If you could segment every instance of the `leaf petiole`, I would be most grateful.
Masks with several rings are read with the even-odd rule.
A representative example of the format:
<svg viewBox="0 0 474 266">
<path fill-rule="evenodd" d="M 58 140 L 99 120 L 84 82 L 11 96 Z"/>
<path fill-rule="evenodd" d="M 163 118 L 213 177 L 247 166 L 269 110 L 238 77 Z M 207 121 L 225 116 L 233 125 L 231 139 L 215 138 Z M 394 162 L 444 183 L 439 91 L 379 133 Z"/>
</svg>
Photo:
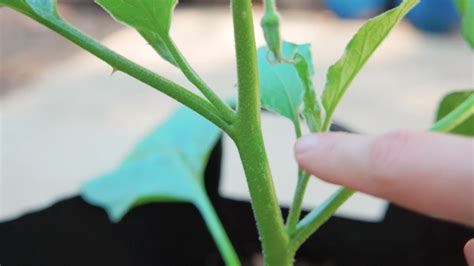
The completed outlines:
<svg viewBox="0 0 474 266">
<path fill-rule="evenodd" d="M 206 223 L 207 226 L 227 266 L 240 266 L 241 264 L 238 256 L 218 216 L 208 196 L 205 191 L 205 188 L 202 188 L 202 192 L 197 203 L 197 207 Z"/>
<path fill-rule="evenodd" d="M 306 189 L 310 178 L 310 174 L 306 172 L 301 169 L 298 169 L 298 179 L 296 189 L 293 198 L 293 202 L 290 208 L 287 220 L 286 226 L 286 230 L 290 238 L 296 230 L 297 225 L 301 216 L 303 202 Z"/>
<path fill-rule="evenodd" d="M 315 232 L 330 218 L 332 217 L 339 207 L 347 201 L 355 192 L 351 190 L 346 188 L 342 188 L 336 192 L 329 198 L 318 208 L 317 208 L 312 211 L 301 220 L 297 225 L 295 233 L 291 236 L 290 249 L 293 253 Z"/>
<path fill-rule="evenodd" d="M 163 38 L 163 41 L 175 61 L 182 72 L 190 82 L 198 88 L 201 92 L 214 106 L 217 110 L 219 115 L 227 122 L 231 125 L 235 120 L 236 115 L 214 92 L 201 78 L 196 72 L 189 64 L 177 47 L 172 39 L 168 36 Z"/>
</svg>

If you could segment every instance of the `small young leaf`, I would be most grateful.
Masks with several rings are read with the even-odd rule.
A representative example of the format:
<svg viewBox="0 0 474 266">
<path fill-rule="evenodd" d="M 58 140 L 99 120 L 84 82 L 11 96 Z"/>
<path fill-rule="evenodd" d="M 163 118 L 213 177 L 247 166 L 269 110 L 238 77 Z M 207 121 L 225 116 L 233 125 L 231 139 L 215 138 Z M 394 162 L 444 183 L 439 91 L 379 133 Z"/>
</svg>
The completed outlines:
<svg viewBox="0 0 474 266">
<path fill-rule="evenodd" d="M 436 121 L 440 120 L 450 113 L 471 96 L 474 95 L 474 90 L 467 91 L 463 91 L 453 92 L 445 96 L 439 105 L 436 117 Z M 461 135 L 470 136 L 474 136 L 474 117 L 472 114 L 467 120 L 450 131 L 450 133 Z"/>
<path fill-rule="evenodd" d="M 267 61 L 267 55 L 269 51 L 267 47 L 263 47 L 258 50 L 258 57 L 260 84 L 260 90 L 262 106 L 269 110 L 280 114 L 297 123 L 299 111 L 302 105 L 305 88 L 296 69 L 293 64 L 288 63 L 278 64 L 273 64 Z M 282 49 L 284 57 L 294 59 L 298 52 L 308 62 L 312 62 L 309 44 L 300 45 L 284 42 Z M 314 69 L 311 63 L 309 66 L 309 73 L 314 73 Z"/>
<path fill-rule="evenodd" d="M 282 42 L 280 34 L 280 20 L 279 16 L 274 9 L 267 9 L 261 21 L 261 26 L 263 30 L 265 39 L 270 52 L 272 53 L 274 57 L 276 62 L 284 62 L 285 60 L 281 50 L 282 48 Z"/>
<path fill-rule="evenodd" d="M 353 80 L 377 48 L 388 35 L 395 26 L 420 0 L 404 0 L 398 7 L 391 10 L 366 22 L 349 43 L 342 58 L 337 61 L 337 63 L 330 67 L 327 76 L 327 81 L 325 89 L 322 96 L 322 102 L 326 112 L 326 120 L 331 119 L 333 112 Z M 327 126 L 329 121 L 325 121 Z"/>
<path fill-rule="evenodd" d="M 107 11 L 117 20 L 136 29 L 155 50 L 158 54 L 171 63 L 176 65 L 176 62 L 168 48 L 165 44 L 165 40 L 169 38 L 169 33 L 173 11 L 179 0 L 139 0 L 95 0 L 99 5 Z"/>
<path fill-rule="evenodd" d="M 155 130 L 141 143 L 137 146 L 118 168 L 110 173 L 89 182 L 82 189 L 81 195 L 87 202 L 105 209 L 112 221 L 118 221 L 134 206 L 150 202 L 169 201 L 181 201 L 194 203 L 199 209 L 206 205 L 201 202 L 205 196 L 203 181 L 204 171 L 210 152 L 220 135 L 220 130 L 208 121 L 187 108 L 181 108 L 169 120 Z"/>
<path fill-rule="evenodd" d="M 294 65 L 303 84 L 304 88 L 304 95 L 303 100 L 304 104 L 303 111 L 303 116 L 311 132 L 316 132 L 320 131 L 321 127 L 321 107 L 317 99 L 316 92 L 312 80 L 314 73 L 312 73 L 312 62 L 308 62 L 306 58 L 302 54 L 298 53 L 295 58 L 297 63 Z"/>
</svg>

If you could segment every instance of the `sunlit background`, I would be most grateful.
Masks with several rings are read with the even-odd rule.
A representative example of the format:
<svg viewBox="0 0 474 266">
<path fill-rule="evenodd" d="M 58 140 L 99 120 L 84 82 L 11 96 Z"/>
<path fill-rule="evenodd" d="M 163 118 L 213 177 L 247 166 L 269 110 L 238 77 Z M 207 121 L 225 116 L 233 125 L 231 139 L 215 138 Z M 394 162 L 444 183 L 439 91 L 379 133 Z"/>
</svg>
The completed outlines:
<svg viewBox="0 0 474 266">
<path fill-rule="evenodd" d="M 0 11 L 1 42 L 0 73 L 1 135 L 0 220 L 13 218 L 26 212 L 44 207 L 60 199 L 76 195 L 84 181 L 114 168 L 139 139 L 174 110 L 177 105 L 174 101 L 122 73 L 111 74 L 110 67 L 29 19 L 3 7 Z M 446 92 L 473 87 L 473 60 L 472 53 L 462 39 L 457 28 L 459 22 L 452 1 L 424 0 L 428 5 L 411 14 L 411 22 L 405 21 L 398 26 L 355 80 L 335 116 L 338 122 L 358 132 L 379 133 L 398 128 L 426 130 L 432 122 L 438 101 Z M 298 43 L 311 42 L 316 69 L 315 83 L 319 93 L 324 86 L 326 71 L 342 54 L 347 43 L 363 22 L 361 18 L 377 14 L 395 3 L 390 1 L 349 1 L 283 0 L 278 2 L 282 15 L 282 34 L 286 40 Z M 232 26 L 228 0 L 183 0 L 176 11 L 172 25 L 172 36 L 183 53 L 206 81 L 225 99 L 236 95 L 236 81 Z M 59 1 L 60 12 L 68 21 L 114 50 L 187 87 L 192 88 L 179 71 L 157 56 L 151 48 L 135 31 L 113 21 L 108 15 L 89 0 Z M 294 173 L 295 166 L 291 159 L 293 139 L 290 123 L 271 117 L 265 120 L 265 132 L 279 193 L 283 203 L 291 198 L 294 182 L 285 173 Z M 246 189 L 234 156 L 229 151 L 224 165 L 226 182 L 222 191 L 233 197 L 245 197 Z M 258 23 L 262 15 L 261 5 L 255 0 L 255 23 L 258 45 L 263 45 L 263 38 Z M 375 211 L 383 207 L 383 203 L 372 202 Z"/>
</svg>

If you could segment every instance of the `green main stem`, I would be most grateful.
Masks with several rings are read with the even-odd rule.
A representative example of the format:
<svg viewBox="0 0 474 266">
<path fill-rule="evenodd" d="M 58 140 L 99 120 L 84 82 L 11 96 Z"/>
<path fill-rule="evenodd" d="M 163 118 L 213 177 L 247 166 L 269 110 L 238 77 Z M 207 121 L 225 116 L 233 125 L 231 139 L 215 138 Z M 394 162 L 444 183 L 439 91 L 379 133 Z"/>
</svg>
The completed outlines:
<svg viewBox="0 0 474 266">
<path fill-rule="evenodd" d="M 293 255 L 288 252 L 289 239 L 285 230 L 281 210 L 276 195 L 262 136 L 260 117 L 260 102 L 257 60 L 257 53 L 254 33 L 251 0 L 232 0 L 232 7 L 237 61 L 239 96 L 237 118 L 234 127 L 236 137 L 234 139 L 239 151 L 245 172 L 251 197 L 253 210 L 262 245 L 265 264 L 271 266 L 288 266 L 293 265 Z"/>
</svg>

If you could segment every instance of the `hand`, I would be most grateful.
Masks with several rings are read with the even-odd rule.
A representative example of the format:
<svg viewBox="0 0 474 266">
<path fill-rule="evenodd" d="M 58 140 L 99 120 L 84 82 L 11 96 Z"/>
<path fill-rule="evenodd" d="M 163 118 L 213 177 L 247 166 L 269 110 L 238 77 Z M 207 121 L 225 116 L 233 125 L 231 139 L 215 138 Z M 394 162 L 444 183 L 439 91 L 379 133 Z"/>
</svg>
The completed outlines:
<svg viewBox="0 0 474 266">
<path fill-rule="evenodd" d="M 396 204 L 427 215 L 460 223 L 474 227 L 474 139 L 435 133 L 423 133 L 400 131 L 379 136 L 371 136 L 342 133 L 335 133 L 308 135 L 300 139 L 295 146 L 296 159 L 302 168 L 323 180 L 386 199 Z M 470 264 L 474 266 L 474 241 L 472 240 L 466 245 L 465 252 Z"/>
</svg>

